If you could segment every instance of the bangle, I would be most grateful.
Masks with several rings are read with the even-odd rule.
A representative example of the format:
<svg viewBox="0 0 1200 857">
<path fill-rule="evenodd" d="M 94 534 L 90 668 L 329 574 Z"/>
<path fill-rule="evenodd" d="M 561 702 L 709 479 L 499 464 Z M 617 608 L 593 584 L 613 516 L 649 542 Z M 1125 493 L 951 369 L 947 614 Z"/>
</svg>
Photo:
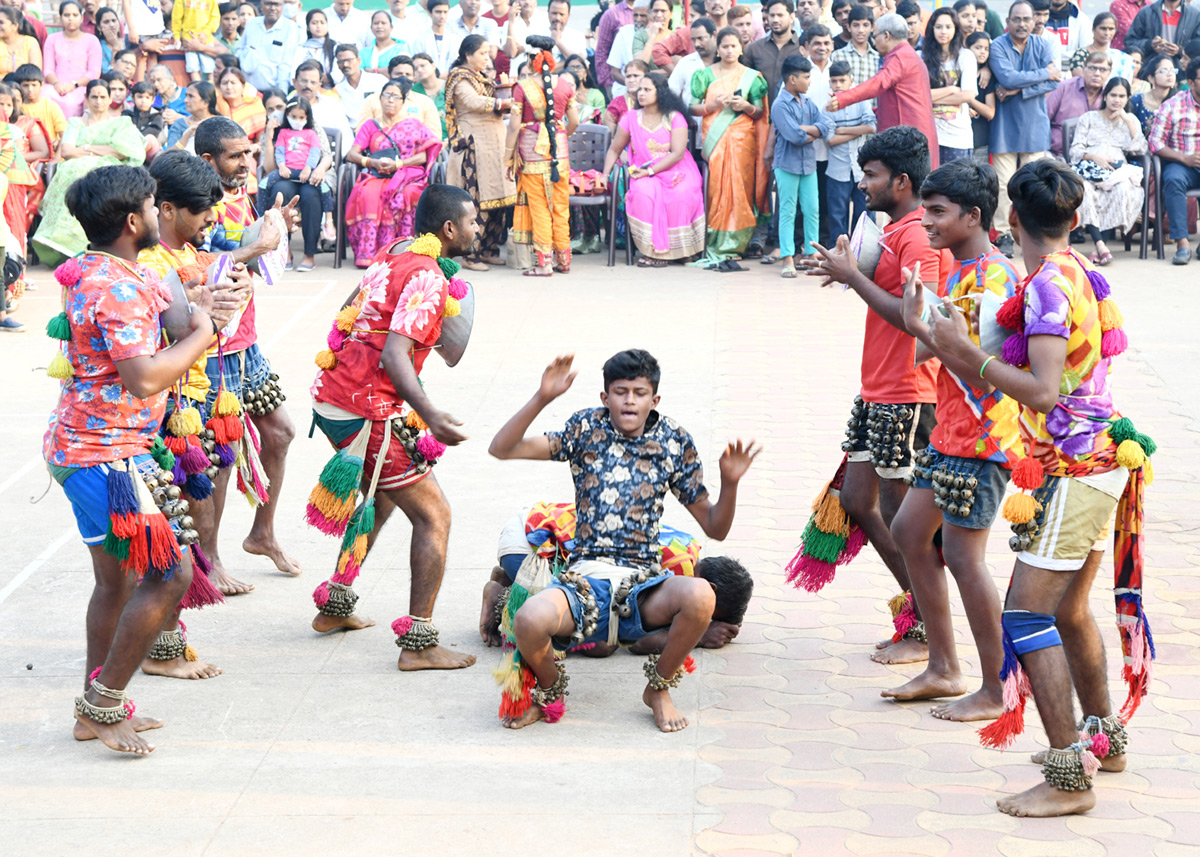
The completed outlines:
<svg viewBox="0 0 1200 857">
<path fill-rule="evenodd" d="M 982 364 L 979 371 L 979 377 L 983 380 L 985 370 L 990 362 L 994 359 L 994 355 L 989 355 Z"/>
</svg>

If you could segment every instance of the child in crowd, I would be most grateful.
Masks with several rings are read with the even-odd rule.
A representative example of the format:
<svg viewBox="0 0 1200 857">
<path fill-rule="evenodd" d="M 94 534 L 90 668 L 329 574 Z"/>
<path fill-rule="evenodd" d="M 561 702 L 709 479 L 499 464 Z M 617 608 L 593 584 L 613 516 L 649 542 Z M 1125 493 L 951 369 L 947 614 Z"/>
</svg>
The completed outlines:
<svg viewBox="0 0 1200 857">
<path fill-rule="evenodd" d="M 785 60 L 782 67 L 782 86 L 771 107 L 771 118 L 776 134 L 776 143 L 773 162 L 779 205 L 779 252 L 782 263 L 781 277 L 796 278 L 794 232 L 798 201 L 804 218 L 805 256 L 816 254 L 812 244 L 818 237 L 819 203 L 814 141 L 833 132 L 833 123 L 805 94 L 809 88 L 812 63 L 801 55 L 792 55 Z"/>
<path fill-rule="evenodd" d="M 147 81 L 140 81 L 131 88 L 133 106 L 123 114 L 130 117 L 138 131 L 143 134 L 146 141 L 147 160 L 149 160 L 160 151 L 163 140 L 164 122 L 161 111 L 152 107 L 156 95 L 153 85 Z"/>
<path fill-rule="evenodd" d="M 142 56 L 138 61 L 137 78 L 157 64 L 159 53 L 151 48 L 159 48 L 164 29 L 170 31 L 164 21 L 164 14 L 160 0 L 122 0 L 122 9 L 127 28 L 127 38 L 131 44 L 140 49 Z"/>
<path fill-rule="evenodd" d="M 320 140 L 316 131 L 310 102 L 301 96 L 287 103 L 285 110 L 285 124 L 276 131 L 273 143 L 276 168 L 264 180 L 264 199 L 271 199 L 271 187 L 280 179 L 296 181 L 301 184 L 306 182 L 321 158 Z"/>
<path fill-rule="evenodd" d="M 52 137 L 52 145 L 56 150 L 67 125 L 65 115 L 58 104 L 47 98 L 42 97 L 44 78 L 42 71 L 38 66 L 31 64 L 23 64 L 16 69 L 14 74 L 22 92 L 24 113 L 40 121 Z"/>
<path fill-rule="evenodd" d="M 211 44 L 214 40 L 214 35 L 221 23 L 221 16 L 217 0 L 178 0 L 172 12 L 171 28 L 175 40 L 182 44 L 186 39 L 205 45 Z M 195 50 L 188 50 L 185 54 L 185 66 L 193 81 L 210 79 L 214 70 L 214 56 Z"/>
<path fill-rule="evenodd" d="M 866 210 L 865 197 L 857 185 L 864 175 L 858 161 L 858 152 L 867 135 L 874 134 L 876 126 L 874 113 L 867 103 L 861 102 L 828 114 L 835 128 L 832 136 L 828 138 L 829 156 L 826 178 L 831 239 L 851 232 L 850 212 L 851 202 L 856 216 Z M 849 64 L 844 61 L 835 61 L 829 65 L 830 89 L 833 94 L 848 90 L 854 85 Z"/>
</svg>

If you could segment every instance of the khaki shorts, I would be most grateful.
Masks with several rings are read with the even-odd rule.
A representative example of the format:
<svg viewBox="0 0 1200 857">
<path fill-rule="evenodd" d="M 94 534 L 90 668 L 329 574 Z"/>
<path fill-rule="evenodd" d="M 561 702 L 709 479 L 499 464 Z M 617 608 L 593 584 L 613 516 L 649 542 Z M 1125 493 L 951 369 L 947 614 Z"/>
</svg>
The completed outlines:
<svg viewBox="0 0 1200 857">
<path fill-rule="evenodd" d="M 1034 492 L 1044 508 L 1038 517 L 1039 529 L 1027 549 L 1018 553 L 1018 559 L 1028 566 L 1055 571 L 1075 571 L 1082 567 L 1092 550 L 1106 550 L 1110 527 L 1118 500 L 1128 478 L 1128 471 L 1119 468 L 1111 472 L 1093 476 L 1057 479 L 1051 492 Z"/>
</svg>

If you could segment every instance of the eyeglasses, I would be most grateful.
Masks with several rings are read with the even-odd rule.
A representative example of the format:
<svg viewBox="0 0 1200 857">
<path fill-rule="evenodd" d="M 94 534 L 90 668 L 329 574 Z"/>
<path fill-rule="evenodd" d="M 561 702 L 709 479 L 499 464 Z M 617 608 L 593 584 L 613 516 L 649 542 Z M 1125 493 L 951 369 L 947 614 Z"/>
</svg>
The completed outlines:
<svg viewBox="0 0 1200 857">
<path fill-rule="evenodd" d="M 385 93 L 380 95 L 380 100 L 400 100 L 401 98 L 400 94 L 390 93 Z"/>
<path fill-rule="evenodd" d="M 1163 67 L 1156 70 L 1155 74 L 1166 74 L 1172 76 L 1176 76 L 1177 72 L 1176 68 L 1170 67 Z"/>
<path fill-rule="evenodd" d="M 1086 71 L 1099 72 L 1107 72 L 1111 70 L 1110 66 L 1087 65 L 1085 68 Z"/>
</svg>

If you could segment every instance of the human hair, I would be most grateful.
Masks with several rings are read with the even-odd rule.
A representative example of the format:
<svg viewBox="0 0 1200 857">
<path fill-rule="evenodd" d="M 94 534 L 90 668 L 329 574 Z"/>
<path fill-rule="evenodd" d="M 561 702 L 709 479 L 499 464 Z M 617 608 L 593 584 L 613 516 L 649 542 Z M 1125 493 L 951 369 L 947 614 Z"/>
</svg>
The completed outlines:
<svg viewBox="0 0 1200 857">
<path fill-rule="evenodd" d="M 907 175 L 915 196 L 929 172 L 931 164 L 928 139 L 915 128 L 899 124 L 867 138 L 859 150 L 858 157 L 859 166 L 863 167 L 870 161 L 879 161 L 887 168 L 892 178 Z"/>
<path fill-rule="evenodd" d="M 117 82 L 124 83 L 128 89 L 129 83 L 123 74 L 115 70 L 111 70 L 100 75 L 100 79 L 108 83 Z"/>
<path fill-rule="evenodd" d="M 586 57 L 576 54 L 564 58 L 563 65 L 564 70 L 573 61 L 578 60 L 583 66 L 585 70 L 584 79 L 577 82 L 581 85 L 589 89 L 599 88 L 599 85 L 593 76 Z"/>
<path fill-rule="evenodd" d="M 832 34 L 828 27 L 819 23 L 811 26 L 802 33 L 798 40 L 801 46 L 807 46 L 813 38 L 827 37 L 832 38 Z"/>
<path fill-rule="evenodd" d="M 922 58 L 926 66 L 931 88 L 938 88 L 946 85 L 944 75 L 943 62 L 948 59 L 957 67 L 959 51 L 963 48 L 963 38 L 953 11 L 943 6 L 933 11 L 927 23 Z M 954 33 L 942 56 L 942 47 L 937 42 L 934 35 L 935 24 L 942 18 L 949 18 L 954 27 Z"/>
<path fill-rule="evenodd" d="M 357 45 L 350 43 L 340 43 L 335 46 L 334 55 L 335 57 L 341 53 L 345 52 L 349 52 L 359 57 L 359 51 Z"/>
<path fill-rule="evenodd" d="M 321 68 L 321 74 L 324 75 L 326 68 L 332 68 L 335 56 L 334 50 L 336 43 L 328 36 L 328 29 L 321 46 L 322 53 L 325 58 L 325 66 Z M 305 17 L 306 37 L 310 39 L 315 38 L 311 33 L 311 23 L 315 15 L 319 15 L 327 21 L 327 17 L 322 9 L 312 9 L 307 12 Z"/>
<path fill-rule="evenodd" d="M 812 64 L 809 59 L 799 54 L 793 54 L 785 59 L 781 68 L 781 78 L 784 82 L 795 74 L 810 73 L 812 69 Z"/>
<path fill-rule="evenodd" d="M 18 99 L 15 93 L 19 91 L 19 87 L 14 87 L 4 83 L 0 83 L 0 95 L 6 95 L 11 99 L 13 107 L 11 114 L 7 116 L 0 116 L 5 121 L 13 123 L 22 115 Z"/>
<path fill-rule="evenodd" d="M 228 117 L 220 116 L 215 116 L 201 122 L 196 128 L 193 140 L 197 156 L 209 155 L 214 158 L 218 158 L 223 154 L 225 146 L 225 140 L 246 138 L 247 134 L 241 126 Z"/>
<path fill-rule="evenodd" d="M 646 75 L 645 79 L 651 82 L 655 89 L 656 93 L 657 109 L 665 119 L 669 119 L 672 114 L 677 113 L 686 118 L 688 114 L 688 110 L 682 98 L 670 88 L 667 75 L 660 73 L 654 72 Z"/>
<path fill-rule="evenodd" d="M 18 83 L 31 82 L 35 81 L 40 83 L 44 82 L 44 76 L 40 67 L 29 63 L 18 66 L 12 74 Z"/>
<path fill-rule="evenodd" d="M 173 149 L 162 153 L 151 162 L 149 173 L 157 181 L 156 203 L 168 202 L 177 208 L 184 208 L 195 214 L 202 213 L 217 204 L 223 197 L 223 189 L 216 172 L 210 164 L 201 158 L 184 150 Z"/>
<path fill-rule="evenodd" d="M 1101 107 L 1105 107 L 1107 95 L 1115 88 L 1119 86 L 1125 89 L 1127 99 L 1131 96 L 1132 92 L 1130 82 L 1124 78 L 1118 76 L 1110 79 L 1103 88 L 1101 96 Z M 1128 112 L 1129 106 L 1127 102 L 1124 112 Z"/>
<path fill-rule="evenodd" d="M 907 19 L 915 15 L 920 15 L 922 10 L 920 6 L 913 0 L 901 0 L 896 6 L 896 13 L 902 17 Z"/>
<path fill-rule="evenodd" d="M 435 74 L 438 71 L 436 62 L 432 56 L 425 52 L 419 52 L 412 55 L 412 60 L 414 67 L 414 74 L 415 72 L 415 62 L 418 60 L 423 60 L 429 63 L 434 69 Z"/>
<path fill-rule="evenodd" d="M 82 5 L 74 0 L 64 0 L 59 4 L 58 11 L 59 17 L 61 18 L 66 8 L 73 5 L 79 12 L 82 17 L 83 12 Z"/>
<path fill-rule="evenodd" d="M 370 19 L 370 24 L 373 25 L 376 17 L 381 14 L 385 16 L 390 25 L 392 19 L 389 11 L 381 9 L 382 10 L 376 10 L 372 15 Z"/>
<path fill-rule="evenodd" d="M 15 8 L 7 6 L 0 6 L 0 16 L 7 18 L 14 27 L 19 29 L 20 23 L 18 12 Z"/>
<path fill-rule="evenodd" d="M 465 189 L 447 184 L 430 184 L 420 195 L 414 215 L 414 229 L 419 234 L 431 233 L 438 234 L 446 222 L 457 222 L 463 215 L 465 206 L 473 203 L 472 197 Z"/>
<path fill-rule="evenodd" d="M 154 95 L 155 91 L 153 85 L 148 81 L 144 80 L 136 83 L 129 88 L 130 96 L 138 94 L 145 94 Z"/>
<path fill-rule="evenodd" d="M 237 78 L 242 84 L 246 84 L 246 75 L 240 68 L 234 67 L 226 67 L 217 78 L 218 86 L 226 77 L 231 75 Z M 260 93 L 261 97 L 265 98 L 265 93 Z"/>
<path fill-rule="evenodd" d="M 874 16 L 870 8 L 860 4 L 854 4 L 851 8 L 847 22 L 847 26 L 856 21 L 867 21 L 874 22 Z"/>
<path fill-rule="evenodd" d="M 1110 20 L 1116 24 L 1116 18 L 1114 14 L 1107 10 L 1099 12 L 1093 17 L 1092 24 L 1092 29 L 1093 31 L 1103 23 L 1106 21 Z"/>
<path fill-rule="evenodd" d="M 475 53 L 486 43 L 486 39 L 482 35 L 476 34 L 472 34 L 465 37 L 460 45 L 458 55 L 452 64 L 451 68 L 458 68 L 466 65 L 467 57 Z M 549 103 L 553 104 L 553 98 Z"/>
<path fill-rule="evenodd" d="M 217 115 L 218 111 L 218 106 L 216 88 L 211 82 L 203 81 L 192 81 L 188 86 L 199 97 L 203 100 L 210 115 Z"/>
<path fill-rule="evenodd" d="M 266 103 L 273 98 L 277 98 L 286 104 L 287 98 L 287 94 L 277 88 L 269 87 L 264 89 L 259 92 L 262 104 L 265 108 Z"/>
<path fill-rule="evenodd" d="M 1112 62 L 1106 51 L 1092 51 L 1086 57 L 1085 64 L 1101 63 L 1106 64 L 1111 71 L 1112 66 Z"/>
<path fill-rule="evenodd" d="M 388 76 L 393 77 L 394 69 L 402 65 L 414 66 L 414 58 L 405 54 L 400 54 L 391 58 L 388 62 L 387 66 Z"/>
<path fill-rule="evenodd" d="M 976 31 L 965 38 L 964 47 L 969 48 L 983 40 L 987 40 L 990 46 L 992 39 L 985 31 Z"/>
<path fill-rule="evenodd" d="M 389 80 L 380 88 L 380 94 L 390 88 L 399 89 L 402 102 L 406 101 L 407 97 L 413 86 L 413 81 L 406 78 L 394 78 Z"/>
<path fill-rule="evenodd" d="M 975 0 L 958 0 L 953 5 L 953 10 L 956 15 L 967 8 L 975 9 L 976 7 Z"/>
<path fill-rule="evenodd" d="M 567 6 L 568 12 L 569 12 L 571 8 L 571 4 L 570 0 L 551 0 L 547 4 L 547 10 L 552 4 L 559 3 Z"/>
<path fill-rule="evenodd" d="M 1174 58 L 1164 55 L 1152 55 L 1150 59 L 1144 63 L 1140 77 L 1145 80 L 1150 82 L 1153 87 L 1153 81 L 1157 71 L 1162 65 L 1165 62 L 1172 66 L 1178 73 L 1178 64 Z M 1177 86 L 1171 86 L 1166 97 L 1174 95 L 1177 90 Z"/>
<path fill-rule="evenodd" d="M 318 76 L 324 78 L 325 70 L 321 63 L 314 59 L 309 59 L 300 63 L 295 70 L 293 80 L 297 80 L 303 72 L 312 71 L 317 72 Z"/>
<path fill-rule="evenodd" d="M 714 615 L 719 613 L 724 621 L 739 626 L 742 622 L 752 594 L 754 582 L 748 571 L 735 559 L 723 556 L 706 556 L 696 563 L 693 573 L 694 577 L 708 581 L 713 588 L 716 600 Z"/>
<path fill-rule="evenodd" d="M 980 226 L 986 232 L 991 229 L 999 195 L 999 184 L 997 174 L 991 166 L 978 164 L 970 157 L 949 162 L 932 171 L 920 186 L 921 199 L 926 200 L 934 194 L 943 196 L 951 202 L 958 205 L 965 213 L 977 207 L 980 213 Z"/>
<path fill-rule="evenodd" d="M 716 26 L 714 21 L 708 17 L 699 17 L 691 22 L 690 29 L 702 28 L 708 36 L 712 36 L 716 31 Z"/>
<path fill-rule="evenodd" d="M 445 6 L 449 9 L 450 5 L 449 0 L 429 0 L 427 8 L 427 12 L 431 14 L 436 7 L 441 6 Z"/>
<path fill-rule="evenodd" d="M 1021 5 L 1029 5 L 1032 11 L 1040 11 L 1034 6 L 1034 2 L 1039 2 L 1039 0 L 1014 0 L 1014 2 L 1010 5 L 1008 15 L 1011 18 L 1015 9 Z M 1040 2 L 1046 3 L 1046 8 L 1049 9 L 1049 0 L 1040 0 Z M 960 3 L 965 1 L 963 0 L 959 0 Z"/>
<path fill-rule="evenodd" d="M 830 78 L 846 76 L 851 76 L 852 74 L 850 66 L 848 62 L 844 60 L 831 61 L 828 72 Z"/>
<path fill-rule="evenodd" d="M 875 29 L 880 33 L 885 34 L 898 41 L 907 41 L 908 35 L 908 26 L 904 18 L 893 12 L 881 16 L 875 23 Z"/>
<path fill-rule="evenodd" d="M 792 0 L 768 0 L 766 7 L 769 14 L 770 9 L 777 5 L 783 5 L 787 11 L 789 15 L 794 15 L 795 11 L 795 6 Z"/>
<path fill-rule="evenodd" d="M 1187 41 L 1182 47 L 1181 53 L 1189 58 L 1194 58 L 1200 56 L 1200 38 L 1194 38 Z"/>
<path fill-rule="evenodd" d="M 753 13 L 749 6 L 741 5 L 741 6 L 732 6 L 726 14 L 727 22 L 732 27 L 732 22 L 741 18 L 750 16 Z"/>
<path fill-rule="evenodd" d="M 1193 80 L 1200 76 L 1200 57 L 1194 57 L 1190 59 L 1186 69 L 1186 79 L 1189 83 Z"/>
<path fill-rule="evenodd" d="M 223 16 L 230 13 L 236 13 L 239 8 L 239 4 L 236 2 L 223 2 L 218 5 L 219 16 Z"/>
<path fill-rule="evenodd" d="M 1034 13 L 1047 12 L 1050 10 L 1050 0 L 1025 0 L 1031 8 Z M 1010 8 L 1010 16 L 1011 14 L 1011 7 Z M 1016 2 L 1012 5 L 1015 6 Z"/>
<path fill-rule="evenodd" d="M 120 25 L 120 18 L 115 10 L 108 6 L 102 6 L 97 9 L 95 17 L 96 27 L 99 28 L 106 14 L 110 14 L 114 16 Z"/>
<path fill-rule="evenodd" d="M 1069 165 L 1055 159 L 1045 158 L 1024 164 L 1011 178 L 1007 187 L 1008 194 L 1022 229 L 1035 238 L 1061 238 L 1068 234 L 1076 211 L 1083 200 L 1084 188 L 1082 180 Z"/>
<path fill-rule="evenodd" d="M 627 74 L 629 69 L 632 68 L 636 69 L 644 75 L 649 74 L 650 70 L 649 64 L 644 61 L 635 59 L 629 61 L 622 70 Z"/>
<path fill-rule="evenodd" d="M 315 130 L 315 123 L 311 104 L 308 99 L 301 96 L 296 96 L 288 99 L 284 109 L 284 118 L 286 119 L 288 115 L 293 108 L 299 108 L 303 110 L 306 116 L 305 127 L 306 130 Z M 275 139 L 284 128 L 285 125 L 282 122 L 275 132 Z M 286 125 L 290 130 L 290 125 Z"/>
<path fill-rule="evenodd" d="M 144 167 L 112 165 L 94 169 L 72 182 L 66 190 L 65 201 L 68 212 L 79 222 L 91 246 L 102 247 L 111 245 L 122 235 L 129 214 L 141 214 L 146 201 L 155 195 L 156 183 Z"/>
<path fill-rule="evenodd" d="M 644 377 L 649 381 L 654 392 L 657 393 L 661 376 L 661 371 L 657 360 L 644 349 L 630 349 L 618 353 L 607 360 L 603 366 L 604 389 L 606 393 L 614 382 L 622 380 L 634 380 Z"/>
<path fill-rule="evenodd" d="M 718 31 L 716 38 L 718 48 L 724 40 L 729 37 L 733 37 L 737 40 L 739 45 L 741 44 L 741 38 L 737 30 L 734 27 L 728 26 Z"/>
<path fill-rule="evenodd" d="M 85 97 L 90 94 L 94 88 L 99 88 L 104 89 L 107 94 L 109 91 L 109 85 L 107 80 L 96 78 L 88 81 L 84 87 L 85 91 Z"/>
<path fill-rule="evenodd" d="M 220 60 L 224 68 L 240 68 L 240 61 L 237 56 L 231 53 L 226 53 L 215 56 L 214 60 Z"/>
<path fill-rule="evenodd" d="M 847 7 L 853 7 L 853 0 L 833 0 L 831 7 L 831 15 L 835 15 L 841 9 Z"/>
<path fill-rule="evenodd" d="M 124 56 L 128 55 L 131 56 L 136 65 L 137 53 L 135 50 L 127 48 L 114 52 L 112 61 L 115 62 Z"/>
</svg>

